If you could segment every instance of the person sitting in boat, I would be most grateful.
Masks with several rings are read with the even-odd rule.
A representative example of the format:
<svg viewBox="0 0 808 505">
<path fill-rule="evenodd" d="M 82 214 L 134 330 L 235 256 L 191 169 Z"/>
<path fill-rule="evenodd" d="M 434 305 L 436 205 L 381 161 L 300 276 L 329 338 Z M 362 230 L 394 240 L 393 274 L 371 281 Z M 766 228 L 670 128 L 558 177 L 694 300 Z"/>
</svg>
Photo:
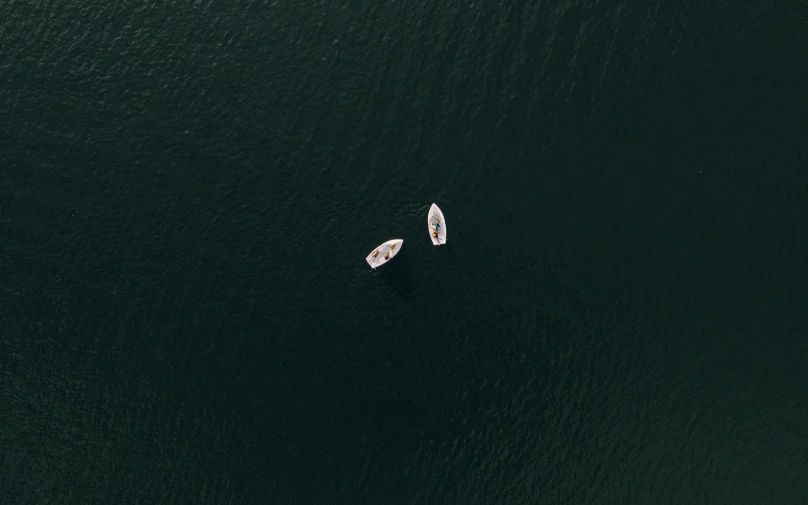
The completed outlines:
<svg viewBox="0 0 808 505">
<path fill-rule="evenodd" d="M 391 251 L 395 249 L 397 244 L 392 244 L 391 247 Z"/>
<path fill-rule="evenodd" d="M 384 260 L 389 260 L 390 258 L 390 254 L 388 253 L 384 256 Z"/>
<path fill-rule="evenodd" d="M 437 232 L 436 231 L 432 233 L 432 237 L 437 238 L 438 236 Z"/>
<path fill-rule="evenodd" d="M 371 256 L 374 258 L 378 257 L 379 251 L 377 250 L 373 252 Z"/>
</svg>

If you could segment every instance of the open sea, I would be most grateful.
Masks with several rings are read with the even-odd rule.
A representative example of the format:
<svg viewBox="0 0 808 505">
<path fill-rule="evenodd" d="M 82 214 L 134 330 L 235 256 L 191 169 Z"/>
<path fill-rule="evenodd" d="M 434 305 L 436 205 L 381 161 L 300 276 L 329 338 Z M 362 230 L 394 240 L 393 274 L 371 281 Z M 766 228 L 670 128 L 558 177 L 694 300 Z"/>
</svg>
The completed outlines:
<svg viewBox="0 0 808 505">
<path fill-rule="evenodd" d="M 808 4 L 802 1 L 454 0 L 0 0 L 0 505 L 703 505 L 808 505 Z M 427 234 L 426 211 L 434 201 L 446 215 L 448 244 L 434 248 Z M 364 259 L 377 245 L 395 237 L 405 241 L 391 264 L 371 271 Z"/>
</svg>

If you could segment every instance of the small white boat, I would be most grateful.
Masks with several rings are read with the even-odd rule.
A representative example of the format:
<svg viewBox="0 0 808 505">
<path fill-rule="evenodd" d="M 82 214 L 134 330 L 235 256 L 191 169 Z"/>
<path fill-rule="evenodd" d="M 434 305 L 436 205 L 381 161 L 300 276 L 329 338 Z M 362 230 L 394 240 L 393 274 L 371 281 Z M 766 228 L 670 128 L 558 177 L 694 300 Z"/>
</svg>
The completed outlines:
<svg viewBox="0 0 808 505">
<path fill-rule="evenodd" d="M 428 214 L 428 227 L 430 239 L 432 240 L 433 245 L 439 245 L 446 244 L 447 241 L 446 226 L 445 220 L 442 211 L 434 202 L 430 208 Z"/>
<path fill-rule="evenodd" d="M 402 249 L 403 239 L 393 239 L 382 244 L 369 254 L 366 259 L 367 263 L 374 269 L 386 263 L 394 257 Z"/>
</svg>

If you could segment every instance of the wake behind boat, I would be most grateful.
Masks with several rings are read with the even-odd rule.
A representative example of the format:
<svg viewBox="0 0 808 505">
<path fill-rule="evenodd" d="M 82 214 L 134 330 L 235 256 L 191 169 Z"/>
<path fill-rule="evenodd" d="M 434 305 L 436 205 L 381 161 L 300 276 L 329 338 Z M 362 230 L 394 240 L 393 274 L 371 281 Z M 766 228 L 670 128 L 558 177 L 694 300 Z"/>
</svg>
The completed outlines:
<svg viewBox="0 0 808 505">
<path fill-rule="evenodd" d="M 434 202 L 428 211 L 428 226 L 429 232 L 433 245 L 440 245 L 445 244 L 447 240 L 445 219 L 441 210 Z"/>
<path fill-rule="evenodd" d="M 403 243 L 403 239 L 393 239 L 382 244 L 369 254 L 366 259 L 367 263 L 374 269 L 386 263 L 394 257 L 401 249 Z"/>
</svg>

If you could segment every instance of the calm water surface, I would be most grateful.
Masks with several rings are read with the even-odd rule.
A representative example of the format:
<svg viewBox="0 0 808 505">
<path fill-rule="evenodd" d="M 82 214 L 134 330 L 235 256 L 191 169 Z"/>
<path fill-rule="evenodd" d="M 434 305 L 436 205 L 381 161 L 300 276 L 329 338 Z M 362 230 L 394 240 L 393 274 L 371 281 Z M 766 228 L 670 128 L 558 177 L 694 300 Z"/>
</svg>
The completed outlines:
<svg viewBox="0 0 808 505">
<path fill-rule="evenodd" d="M 0 504 L 653 504 L 808 504 L 808 317 L 808 171 L 805 51 L 808 41 L 808 11 L 800 2 L 448 1 L 46 1 L 0 2 Z M 434 201 L 442 207 L 451 232 L 447 247 L 434 248 L 426 235 L 426 209 Z M 372 272 L 363 259 L 375 245 L 391 238 L 404 238 L 403 250 L 390 265 Z"/>
</svg>

